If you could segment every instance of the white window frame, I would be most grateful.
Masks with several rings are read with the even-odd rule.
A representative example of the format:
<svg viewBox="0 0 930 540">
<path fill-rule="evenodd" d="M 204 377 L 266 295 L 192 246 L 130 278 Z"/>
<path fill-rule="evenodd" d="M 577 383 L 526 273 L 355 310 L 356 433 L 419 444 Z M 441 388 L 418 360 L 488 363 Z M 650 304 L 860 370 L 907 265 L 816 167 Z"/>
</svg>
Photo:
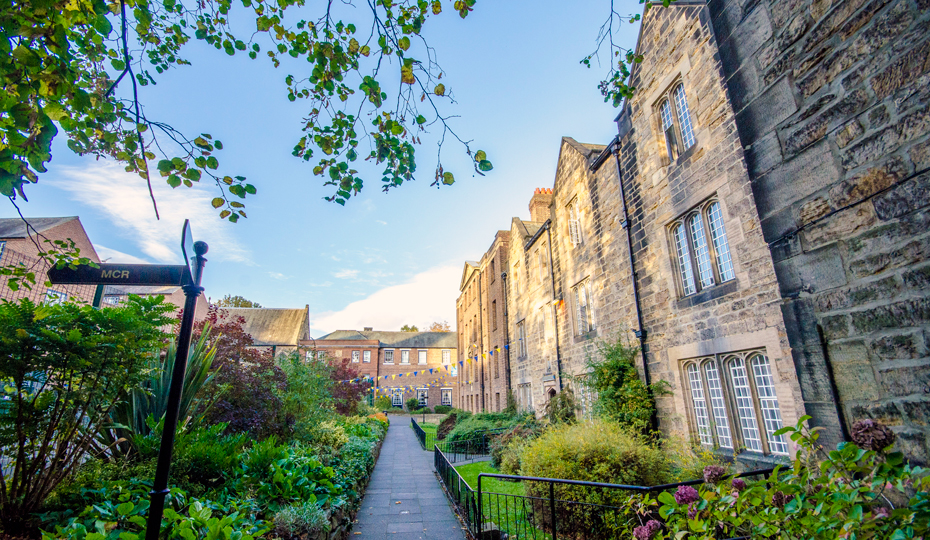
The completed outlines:
<svg viewBox="0 0 930 540">
<path fill-rule="evenodd" d="M 737 353 L 725 353 L 684 360 L 681 363 L 687 396 L 688 410 L 693 432 L 702 446 L 772 455 L 787 455 L 789 450 L 788 443 L 784 436 L 775 436 L 774 433 L 784 425 L 775 388 L 771 360 L 761 348 Z"/>
<path fill-rule="evenodd" d="M 47 289 L 45 294 L 45 298 L 43 302 L 44 305 L 58 305 L 63 303 L 67 301 L 69 297 L 68 293 L 52 289 Z"/>
<path fill-rule="evenodd" d="M 401 354 L 400 365 L 409 365 L 410 363 L 410 349 L 401 349 Z"/>
<path fill-rule="evenodd" d="M 365 363 L 370 363 L 371 361 L 371 351 L 369 350 L 364 350 L 362 354 L 362 362 Z"/>
<path fill-rule="evenodd" d="M 392 407 L 403 407 L 404 398 L 404 394 L 403 390 L 392 389 L 391 393 L 392 399 Z"/>
<path fill-rule="evenodd" d="M 578 207 L 578 200 L 576 196 L 566 207 L 568 214 L 568 230 L 569 236 L 572 246 L 583 245 L 583 237 L 581 229 L 581 213 Z"/>
<path fill-rule="evenodd" d="M 351 362 L 354 363 L 359 363 L 360 361 L 360 351 L 354 349 L 351 353 Z"/>
<path fill-rule="evenodd" d="M 451 364 L 451 349 L 443 349 L 441 353 L 442 357 L 442 363 L 443 365 L 447 365 Z"/>
<path fill-rule="evenodd" d="M 590 283 L 590 279 L 586 279 L 572 287 L 573 295 L 573 301 L 575 304 L 575 327 L 576 335 L 583 335 L 596 329 Z"/>
<path fill-rule="evenodd" d="M 732 281 L 736 278 L 732 256 L 722 214 L 722 204 L 718 198 L 711 197 L 669 224 L 668 231 L 680 297 L 691 296 L 709 288 Z"/>
<path fill-rule="evenodd" d="M 452 398 L 452 387 L 441 387 L 441 405 L 448 406 L 452 406 L 453 401 Z"/>
<path fill-rule="evenodd" d="M 384 364 L 393 365 L 394 363 L 394 349 L 385 349 L 384 352 Z"/>
<path fill-rule="evenodd" d="M 425 349 L 418 349 L 418 365 L 427 365 L 428 363 L 428 351 Z"/>
<path fill-rule="evenodd" d="M 326 357 L 326 351 L 320 350 L 318 351 L 317 352 L 317 359 L 320 360 L 324 360 Z"/>
<path fill-rule="evenodd" d="M 422 388 L 417 388 L 416 393 L 417 400 L 419 405 L 423 407 L 427 406 L 428 402 L 428 388 L 424 387 Z"/>
</svg>

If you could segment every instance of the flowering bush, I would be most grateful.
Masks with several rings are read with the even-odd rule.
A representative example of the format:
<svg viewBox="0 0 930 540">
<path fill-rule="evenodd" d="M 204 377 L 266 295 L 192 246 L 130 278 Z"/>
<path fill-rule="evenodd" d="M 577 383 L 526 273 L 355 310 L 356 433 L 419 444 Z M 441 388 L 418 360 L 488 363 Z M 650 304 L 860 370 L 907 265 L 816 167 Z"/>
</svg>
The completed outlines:
<svg viewBox="0 0 930 540">
<path fill-rule="evenodd" d="M 808 430 L 802 424 L 811 417 L 803 417 L 795 427 L 784 428 L 777 433 L 787 435 L 799 445 L 799 451 L 790 468 L 777 470 L 765 481 L 753 482 L 738 478 L 727 479 L 716 467 L 705 468 L 705 484 L 699 489 L 684 485 L 674 493 L 663 492 L 655 499 L 647 497 L 634 503 L 641 525 L 633 530 L 636 540 L 671 538 L 709 539 L 738 537 L 767 538 L 801 538 L 814 540 L 853 539 L 878 539 L 901 540 L 926 537 L 930 529 L 930 477 L 925 469 L 907 464 L 901 452 L 890 452 L 895 436 L 888 428 L 869 420 L 856 423 L 852 430 L 854 442 L 839 444 L 836 450 L 825 452 L 817 443 L 818 429 Z"/>
</svg>

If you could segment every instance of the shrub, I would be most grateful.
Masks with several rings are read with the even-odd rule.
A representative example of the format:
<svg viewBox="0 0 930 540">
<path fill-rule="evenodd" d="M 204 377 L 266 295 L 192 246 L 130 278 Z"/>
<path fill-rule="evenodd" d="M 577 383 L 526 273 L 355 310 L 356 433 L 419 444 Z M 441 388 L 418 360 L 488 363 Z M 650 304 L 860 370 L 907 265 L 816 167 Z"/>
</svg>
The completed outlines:
<svg viewBox="0 0 930 540">
<path fill-rule="evenodd" d="M 576 402 L 574 394 L 570 387 L 566 387 L 561 391 L 547 401 L 543 414 L 550 424 L 555 424 L 572 423 L 576 421 L 576 411 L 580 408 Z"/>
<path fill-rule="evenodd" d="M 381 411 L 390 410 L 392 407 L 392 402 L 390 397 L 382 395 L 377 397 L 374 402 L 374 406 L 377 410 Z"/>
<path fill-rule="evenodd" d="M 432 410 L 428 407 L 424 407 L 419 409 L 416 411 L 418 414 L 432 414 Z"/>
<path fill-rule="evenodd" d="M 371 415 L 368 417 L 374 419 L 383 424 L 386 429 L 389 424 L 388 417 L 383 413 L 378 413 Z"/>
<path fill-rule="evenodd" d="M 787 434 L 800 446 L 789 470 L 774 473 L 763 481 L 723 478 L 715 471 L 706 471 L 707 483 L 686 497 L 666 492 L 656 498 L 646 497 L 634 512 L 642 512 L 638 519 L 664 521 L 663 531 L 653 538 L 678 538 L 696 531 L 716 531 L 718 537 L 793 538 L 824 540 L 839 538 L 880 539 L 926 538 L 930 528 L 930 477 L 925 469 L 908 465 L 900 452 L 890 452 L 894 432 L 873 425 L 863 426 L 858 422 L 852 428 L 854 443 L 840 443 L 836 450 L 825 453 L 817 441 L 820 434 L 807 430 L 802 423 L 811 418 L 805 415 L 795 427 L 787 427 L 775 433 Z M 857 438 L 857 426 L 870 433 L 865 437 Z M 889 508 L 891 499 L 902 502 Z"/>
<path fill-rule="evenodd" d="M 446 438 L 452 441 L 465 440 L 474 438 L 484 431 L 502 428 L 511 428 L 527 419 L 527 415 L 511 415 L 504 413 L 481 413 L 467 416 L 457 415 L 457 422 L 454 428 L 447 434 Z"/>
<path fill-rule="evenodd" d="M 218 486 L 239 467 L 242 452 L 248 442 L 245 434 L 223 435 L 226 428 L 225 424 L 218 424 L 207 428 L 201 428 L 178 434 L 171 473 L 186 490 L 198 495 L 203 493 L 204 489 Z"/>
<path fill-rule="evenodd" d="M 254 443 L 250 449 L 244 454 L 240 467 L 241 471 L 260 482 L 270 481 L 272 474 L 272 463 L 277 461 L 286 457 L 287 453 L 287 445 L 280 445 L 276 437 L 272 436 L 264 440 Z"/>
<path fill-rule="evenodd" d="M 651 486 L 668 483 L 672 478 L 667 461 L 660 450 L 651 446 L 643 438 L 628 433 L 619 424 L 598 420 L 568 425 L 553 426 L 532 442 L 526 444 L 519 456 L 521 475 L 633 485 Z M 558 530 L 570 538 L 572 534 L 583 535 L 587 538 L 614 538 L 620 531 L 605 512 L 589 512 L 585 505 L 562 505 L 557 511 Z M 615 490 L 556 484 L 554 488 L 557 499 L 620 507 L 626 505 L 629 494 Z M 541 504 L 548 505 L 548 484 L 527 482 L 527 495 L 540 497 Z M 536 510 L 546 531 L 551 528 L 551 513 L 542 506 Z"/>
<path fill-rule="evenodd" d="M 406 400 L 405 404 L 408 411 L 412 412 L 420 408 L 419 400 L 414 397 Z"/>
<path fill-rule="evenodd" d="M 452 407 L 451 406 L 443 405 L 439 405 L 434 408 L 434 412 L 437 414 L 445 414 L 449 413 L 452 409 Z"/>
<path fill-rule="evenodd" d="M 331 467 L 325 467 L 310 448 L 295 445 L 288 448 L 284 457 L 271 463 L 270 470 L 270 480 L 256 482 L 252 479 L 253 486 L 257 484 L 255 494 L 261 506 L 273 512 L 297 502 L 305 501 L 325 503 L 330 497 L 340 494 L 341 490 L 332 482 L 335 472 Z"/>
<path fill-rule="evenodd" d="M 447 436 L 456 426 L 459 416 L 457 412 L 451 412 L 447 417 L 443 419 L 437 427 L 436 440 L 444 440 Z"/>
<path fill-rule="evenodd" d="M 503 471 L 506 466 L 508 471 L 504 474 L 519 474 L 520 467 L 519 460 L 519 454 L 524 446 L 539 434 L 539 425 L 534 421 L 518 425 L 511 430 L 493 437 L 490 447 L 490 452 L 493 466 Z"/>
<path fill-rule="evenodd" d="M 307 439 L 309 443 L 318 448 L 323 447 L 327 447 L 338 451 L 348 440 L 348 436 L 342 425 L 333 419 L 323 422 L 310 432 Z"/>
<path fill-rule="evenodd" d="M 274 528 L 277 535 L 286 540 L 301 538 L 311 537 L 320 533 L 329 531 L 330 525 L 325 512 L 317 502 L 305 502 L 288 506 L 275 513 L 274 518 Z"/>
<path fill-rule="evenodd" d="M 149 364 L 150 351 L 156 349 L 165 335 L 160 329 L 171 320 L 163 316 L 172 308 L 158 296 L 150 299 L 131 298 L 123 307 L 100 310 L 71 303 L 37 306 L 26 298 L 18 303 L 3 301 L 0 306 L 0 401 L 3 405 L 0 417 L 0 452 L 5 460 L 0 470 L 0 482 L 3 492 L 0 498 L 0 516 L 5 532 L 16 534 L 32 513 L 38 510 L 54 488 L 68 477 L 86 457 L 98 433 L 109 422 L 112 409 L 122 395 L 142 382 Z"/>
<path fill-rule="evenodd" d="M 209 399 L 214 403 L 205 413 L 205 420 L 210 423 L 226 423 L 228 433 L 247 433 L 255 439 L 262 439 L 271 435 L 286 436 L 290 434 L 293 423 L 293 416 L 289 416 L 282 399 L 279 395 L 287 386 L 286 374 L 275 364 L 270 354 L 259 355 L 246 361 L 240 361 L 236 358 L 221 358 L 218 354 L 214 364 L 217 371 L 212 383 L 205 388 Z"/>
</svg>

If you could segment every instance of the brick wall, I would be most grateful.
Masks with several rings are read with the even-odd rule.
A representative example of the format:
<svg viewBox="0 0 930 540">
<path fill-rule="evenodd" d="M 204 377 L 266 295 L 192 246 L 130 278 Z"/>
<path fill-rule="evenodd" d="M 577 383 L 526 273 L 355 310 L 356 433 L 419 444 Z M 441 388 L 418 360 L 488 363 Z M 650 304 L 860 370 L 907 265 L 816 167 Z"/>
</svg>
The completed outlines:
<svg viewBox="0 0 930 540">
<path fill-rule="evenodd" d="M 930 112 L 930 4 L 925 0 L 816 0 L 711 0 L 708 4 L 720 46 L 720 56 L 737 116 L 738 133 L 746 154 L 752 190 L 761 219 L 761 229 L 775 260 L 787 329 L 809 414 L 825 428 L 828 444 L 842 439 L 842 426 L 833 403 L 830 372 L 842 405 L 842 419 L 847 425 L 861 418 L 874 418 L 895 426 L 900 446 L 915 461 L 928 463 L 930 397 L 930 303 L 928 299 L 930 242 L 928 204 L 930 200 Z"/>
</svg>

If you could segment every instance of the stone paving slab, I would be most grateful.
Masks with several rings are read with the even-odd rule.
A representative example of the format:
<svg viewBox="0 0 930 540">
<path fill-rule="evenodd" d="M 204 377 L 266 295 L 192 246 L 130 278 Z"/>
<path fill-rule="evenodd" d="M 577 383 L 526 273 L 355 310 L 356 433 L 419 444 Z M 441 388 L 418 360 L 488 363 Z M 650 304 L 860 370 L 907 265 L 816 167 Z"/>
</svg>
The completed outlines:
<svg viewBox="0 0 930 540">
<path fill-rule="evenodd" d="M 465 540 L 465 533 L 440 485 L 433 468 L 433 454 L 422 450 L 409 424 L 409 418 L 393 418 L 385 439 L 377 462 L 350 535 L 350 539 L 373 540 Z"/>
</svg>

